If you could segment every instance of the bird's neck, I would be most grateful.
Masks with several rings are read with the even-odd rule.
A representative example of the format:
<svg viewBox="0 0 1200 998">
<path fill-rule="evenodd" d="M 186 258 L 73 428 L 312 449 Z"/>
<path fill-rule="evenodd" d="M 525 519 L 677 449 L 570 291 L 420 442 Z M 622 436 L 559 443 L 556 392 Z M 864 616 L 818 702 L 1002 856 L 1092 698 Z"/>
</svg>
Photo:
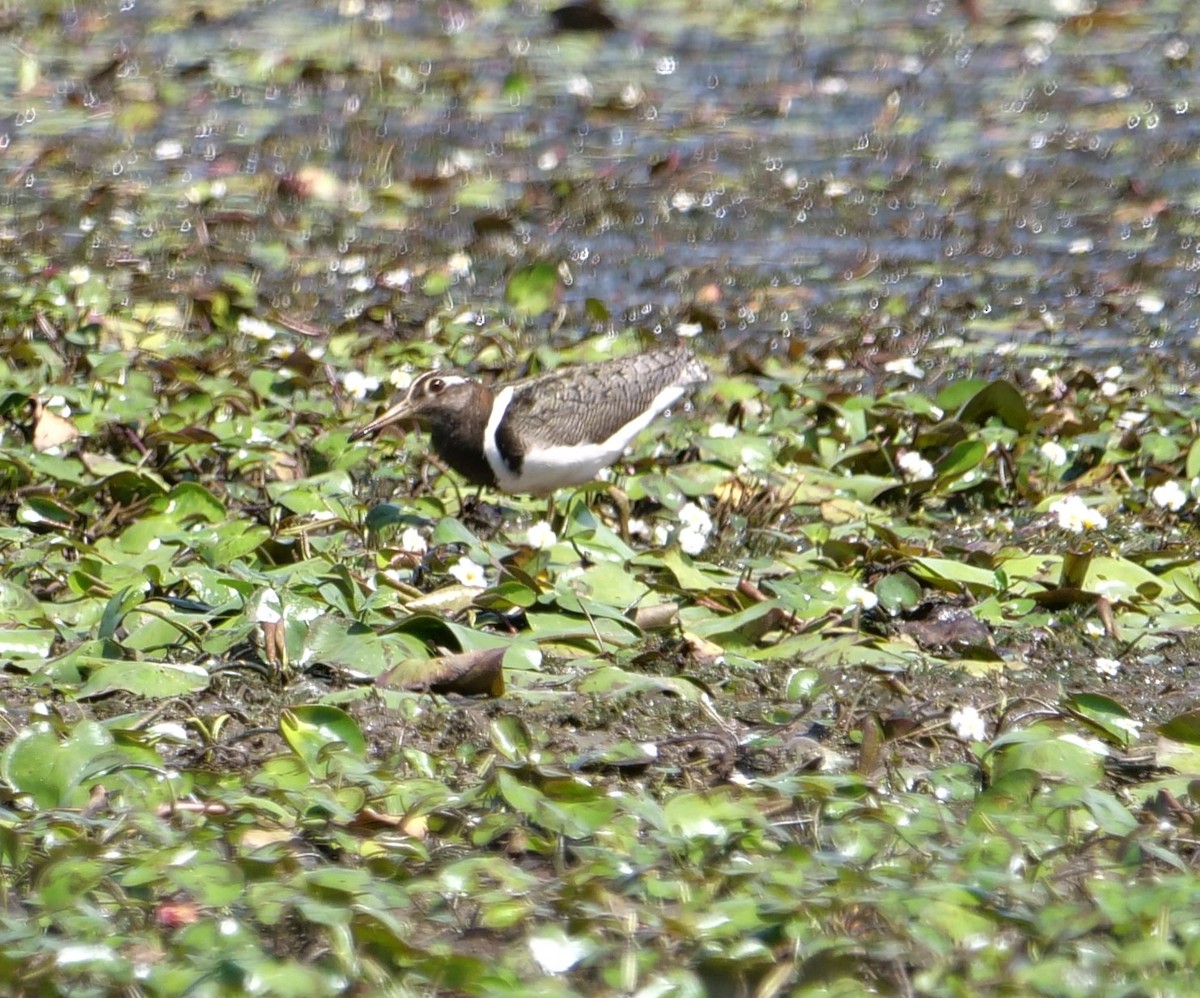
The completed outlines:
<svg viewBox="0 0 1200 998">
<path fill-rule="evenodd" d="M 475 385 L 467 404 L 452 412 L 439 412 L 428 417 L 431 442 L 436 452 L 455 470 L 473 484 L 495 486 L 495 477 L 487 461 L 484 450 L 484 438 L 493 402 L 492 392 L 484 385 Z"/>
</svg>

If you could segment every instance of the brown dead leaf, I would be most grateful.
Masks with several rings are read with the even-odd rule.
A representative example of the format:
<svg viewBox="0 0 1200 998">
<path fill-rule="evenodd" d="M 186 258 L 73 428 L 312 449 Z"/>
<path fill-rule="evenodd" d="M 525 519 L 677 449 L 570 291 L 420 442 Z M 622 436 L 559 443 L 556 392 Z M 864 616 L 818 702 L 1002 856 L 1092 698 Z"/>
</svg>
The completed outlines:
<svg viewBox="0 0 1200 998">
<path fill-rule="evenodd" d="M 424 840 L 428 833 L 428 816 L 406 814 L 398 815 L 388 814 L 369 807 L 363 807 L 359 812 L 357 824 L 380 824 L 393 828 L 410 837 L 420 840 Z"/>
<path fill-rule="evenodd" d="M 40 400 L 34 399 L 34 409 L 33 448 L 38 451 L 44 451 L 70 442 L 80 437 L 80 432 L 72 421 L 57 414 L 43 405 Z"/>
</svg>

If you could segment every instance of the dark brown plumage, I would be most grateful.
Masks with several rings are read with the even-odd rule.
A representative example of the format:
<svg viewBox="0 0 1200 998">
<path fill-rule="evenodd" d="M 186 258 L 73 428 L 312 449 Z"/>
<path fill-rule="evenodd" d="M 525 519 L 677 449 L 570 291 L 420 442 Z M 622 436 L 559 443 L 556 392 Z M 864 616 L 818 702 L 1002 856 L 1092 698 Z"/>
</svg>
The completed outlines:
<svg viewBox="0 0 1200 998">
<path fill-rule="evenodd" d="M 474 484 L 494 486 L 506 492 L 548 493 L 558 488 L 588 482 L 619 457 L 638 432 L 694 385 L 707 381 L 707 370 L 686 347 L 678 346 L 589 365 L 563 368 L 493 389 L 458 372 L 429 372 L 416 379 L 401 400 L 350 436 L 352 442 L 394 423 L 410 419 L 430 429 L 432 447 L 444 461 Z"/>
</svg>

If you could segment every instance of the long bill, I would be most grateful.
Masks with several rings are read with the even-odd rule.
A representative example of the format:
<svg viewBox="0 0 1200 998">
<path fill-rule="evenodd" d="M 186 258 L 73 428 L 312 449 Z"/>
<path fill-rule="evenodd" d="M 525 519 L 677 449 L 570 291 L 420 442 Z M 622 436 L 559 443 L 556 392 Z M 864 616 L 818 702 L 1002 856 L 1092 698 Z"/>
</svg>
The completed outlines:
<svg viewBox="0 0 1200 998">
<path fill-rule="evenodd" d="M 386 410 L 375 419 L 353 431 L 348 438 L 349 443 L 372 435 L 389 426 L 402 421 L 415 418 L 415 407 L 408 398 L 404 398 Z"/>
</svg>

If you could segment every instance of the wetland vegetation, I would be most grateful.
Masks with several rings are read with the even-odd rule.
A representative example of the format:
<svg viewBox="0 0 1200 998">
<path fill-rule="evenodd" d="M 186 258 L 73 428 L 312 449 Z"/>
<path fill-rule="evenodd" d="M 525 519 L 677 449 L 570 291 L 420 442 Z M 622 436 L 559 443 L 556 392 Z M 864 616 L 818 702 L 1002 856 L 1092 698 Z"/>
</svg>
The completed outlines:
<svg viewBox="0 0 1200 998">
<path fill-rule="evenodd" d="M 1189 3 L 973 7 L 891 2 L 611 3 L 612 26 L 532 2 L 34 0 L 1 8 L 0 260 L 0 990 L 16 995 L 1189 995 L 1200 963 L 1197 893 L 1200 407 L 1196 392 L 1199 237 L 1196 18 Z M 640 438 L 609 479 L 560 502 L 470 494 L 431 460 L 423 433 L 352 444 L 347 436 L 420 371 L 444 364 L 496 379 L 641 349 L 687 335 L 713 378 Z"/>
</svg>

